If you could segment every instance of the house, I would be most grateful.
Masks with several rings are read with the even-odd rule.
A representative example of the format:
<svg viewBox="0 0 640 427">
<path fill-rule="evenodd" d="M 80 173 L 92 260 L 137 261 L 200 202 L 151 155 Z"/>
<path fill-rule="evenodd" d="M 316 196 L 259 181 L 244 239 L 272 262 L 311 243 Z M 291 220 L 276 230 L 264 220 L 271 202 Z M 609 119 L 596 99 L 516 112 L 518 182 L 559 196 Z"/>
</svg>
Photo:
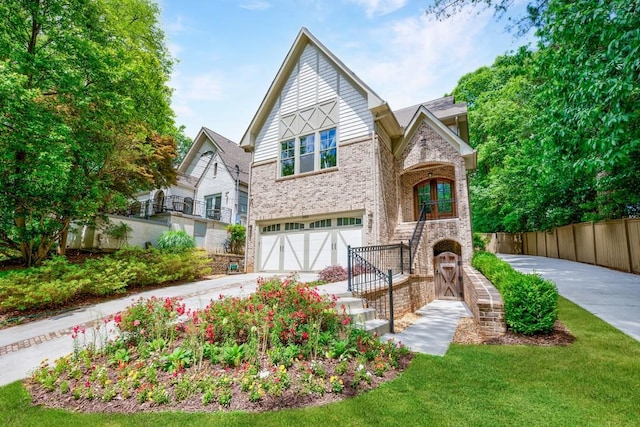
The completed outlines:
<svg viewBox="0 0 640 427">
<path fill-rule="evenodd" d="M 121 222 L 129 225 L 133 229 L 127 243 L 143 247 L 147 242 L 154 244 L 163 232 L 171 229 L 185 230 L 195 238 L 197 246 L 212 252 L 221 252 L 225 250 L 225 242 L 227 238 L 226 225 L 236 223 L 247 224 L 248 187 L 251 156 L 242 149 L 234 142 L 207 128 L 203 127 L 198 133 L 185 157 L 177 168 L 178 176 L 177 183 L 168 188 L 163 188 L 137 194 L 137 199 L 127 210 L 116 215 L 110 215 L 110 220 L 116 224 Z M 72 238 L 72 247 L 90 247 L 111 248 L 117 246 L 117 242 L 111 240 L 106 232 L 83 230 Z"/>
<path fill-rule="evenodd" d="M 412 264 L 414 275 L 432 282 L 436 273 L 451 271 L 437 266 L 438 262 L 459 266 L 470 261 L 472 254 L 472 236 L 466 172 L 476 167 L 476 153 L 469 145 L 466 106 L 446 97 L 394 111 L 387 103 L 306 29 L 302 27 L 239 145 L 252 154 L 246 257 L 247 271 L 275 272 L 318 271 L 330 265 L 347 265 L 347 248 L 406 242 L 420 223 L 424 229 L 420 238 L 414 238 Z M 447 279 L 455 282 L 458 275 Z"/>
</svg>

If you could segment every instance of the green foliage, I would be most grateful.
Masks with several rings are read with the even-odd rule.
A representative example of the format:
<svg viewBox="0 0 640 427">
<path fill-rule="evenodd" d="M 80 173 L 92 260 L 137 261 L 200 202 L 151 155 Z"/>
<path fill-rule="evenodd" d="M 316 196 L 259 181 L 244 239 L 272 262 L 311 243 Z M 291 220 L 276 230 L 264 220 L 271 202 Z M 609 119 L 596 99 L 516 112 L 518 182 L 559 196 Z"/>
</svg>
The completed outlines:
<svg viewBox="0 0 640 427">
<path fill-rule="evenodd" d="M 534 2 L 531 12 L 541 25 L 537 52 L 524 48 L 496 59 L 493 65 L 481 68 L 461 78 L 453 93 L 458 101 L 468 102 L 471 143 L 478 151 L 478 169 L 470 177 L 469 189 L 475 230 L 484 232 L 545 230 L 571 223 L 638 215 L 640 211 L 640 193 L 634 190 L 640 187 L 640 129 L 629 124 L 640 121 L 640 78 L 638 74 L 640 43 L 640 16 L 637 12 L 637 2 L 614 0 L 607 2 L 552 0 Z M 458 0 L 442 10 L 443 17 L 470 4 L 480 3 L 475 0 Z M 505 1 L 486 1 L 487 6 L 506 7 Z M 436 1 L 434 8 L 442 8 L 446 2 Z"/>
<path fill-rule="evenodd" d="M 246 236 L 246 227 L 241 224 L 229 224 L 226 229 L 229 235 L 229 239 L 231 252 L 236 254 L 240 254 L 244 253 L 244 247 Z"/>
<path fill-rule="evenodd" d="M 156 246 L 162 250 L 175 253 L 187 251 L 195 247 L 196 243 L 194 237 L 190 235 L 183 230 L 171 230 L 163 233 L 159 238 Z"/>
<path fill-rule="evenodd" d="M 475 252 L 484 251 L 486 248 L 487 242 L 483 236 L 479 233 L 475 232 L 473 234 L 473 247 Z"/>
<path fill-rule="evenodd" d="M 74 220 L 91 220 L 101 209 L 113 207 L 139 191 L 175 183 L 173 164 L 177 146 L 171 134 L 175 132 L 168 85 L 172 64 L 159 23 L 160 13 L 158 6 L 145 0 L 112 0 L 75 2 L 71 8 L 67 0 L 44 0 L 40 1 L 0 1 L 0 154 L 0 245 L 19 251 L 27 265 L 40 264 L 59 240 L 64 242 L 70 222 Z"/>
<path fill-rule="evenodd" d="M 117 241 L 117 247 L 120 248 L 126 243 L 129 236 L 133 230 L 129 225 L 121 221 L 118 225 L 112 222 L 108 223 L 104 230 L 107 235 Z"/>
<path fill-rule="evenodd" d="M 543 279 L 537 275 L 527 275 L 513 270 L 511 266 L 494 255 L 484 252 L 474 254 L 472 264 L 498 288 L 503 298 L 506 322 L 509 328 L 515 332 L 530 335 L 541 333 L 548 333 L 552 331 L 558 314 L 558 292 L 554 283 Z"/>
<path fill-rule="evenodd" d="M 130 286 L 146 286 L 180 280 L 193 280 L 201 277 L 210 271 L 206 254 L 201 251 L 188 251 L 177 254 L 171 253 L 164 253 L 155 249 L 146 250 L 132 247 L 123 249 L 110 256 L 88 260 L 83 265 L 71 264 L 63 257 L 55 257 L 44 262 L 42 266 L 23 270 L 11 271 L 0 278 L 0 311 L 26 310 L 54 308 L 68 303 L 81 294 L 103 296 L 125 291 Z"/>
</svg>

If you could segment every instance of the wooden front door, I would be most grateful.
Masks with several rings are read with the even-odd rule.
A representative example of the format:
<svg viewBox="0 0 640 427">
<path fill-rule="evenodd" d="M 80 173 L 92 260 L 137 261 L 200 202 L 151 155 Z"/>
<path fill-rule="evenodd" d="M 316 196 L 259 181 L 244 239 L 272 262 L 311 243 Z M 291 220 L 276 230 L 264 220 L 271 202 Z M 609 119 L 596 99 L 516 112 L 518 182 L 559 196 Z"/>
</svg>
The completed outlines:
<svg viewBox="0 0 640 427">
<path fill-rule="evenodd" d="M 444 252 L 435 257 L 434 264 L 435 277 L 436 295 L 437 299 L 446 299 L 459 300 L 463 299 L 460 257 L 452 252 Z"/>
</svg>

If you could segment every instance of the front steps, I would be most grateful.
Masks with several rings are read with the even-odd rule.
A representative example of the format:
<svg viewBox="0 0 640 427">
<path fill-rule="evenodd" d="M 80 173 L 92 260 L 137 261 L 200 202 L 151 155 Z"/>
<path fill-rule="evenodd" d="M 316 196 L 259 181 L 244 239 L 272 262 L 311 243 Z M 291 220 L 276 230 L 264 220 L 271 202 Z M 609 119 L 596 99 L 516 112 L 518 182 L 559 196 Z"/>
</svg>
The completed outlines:
<svg viewBox="0 0 640 427">
<path fill-rule="evenodd" d="M 389 321 L 382 319 L 377 319 L 375 309 L 365 307 L 364 299 L 351 296 L 338 296 L 338 300 L 336 302 L 336 308 L 341 317 L 351 317 L 353 323 L 355 327 L 363 329 L 371 333 L 380 336 L 389 332 Z"/>
<path fill-rule="evenodd" d="M 401 222 L 403 223 L 398 223 L 394 231 L 393 237 L 390 243 L 408 243 L 412 236 L 416 226 L 416 222 Z"/>
</svg>

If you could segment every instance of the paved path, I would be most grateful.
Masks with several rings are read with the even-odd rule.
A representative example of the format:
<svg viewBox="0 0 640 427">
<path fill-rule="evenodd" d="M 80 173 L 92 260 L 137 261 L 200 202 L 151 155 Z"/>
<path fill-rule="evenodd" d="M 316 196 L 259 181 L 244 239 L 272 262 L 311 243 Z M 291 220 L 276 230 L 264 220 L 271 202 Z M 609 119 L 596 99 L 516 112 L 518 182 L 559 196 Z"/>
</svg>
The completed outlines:
<svg viewBox="0 0 640 427">
<path fill-rule="evenodd" d="M 551 280 L 556 283 L 560 294 L 640 342 L 640 275 L 631 274 L 592 265 L 559 259 L 524 255 L 511 255 L 499 254 L 498 256 L 508 262 L 516 269 L 522 272 L 529 273 L 535 272 L 544 278 Z"/>
<path fill-rule="evenodd" d="M 392 338 L 397 342 L 401 342 L 413 351 L 432 355 L 443 356 L 445 355 L 453 338 L 460 318 L 473 316 L 463 301 L 435 300 L 426 305 L 415 313 L 422 316 L 414 323 L 401 332 L 396 334 L 386 334 L 381 337 L 384 341 Z"/>
</svg>

